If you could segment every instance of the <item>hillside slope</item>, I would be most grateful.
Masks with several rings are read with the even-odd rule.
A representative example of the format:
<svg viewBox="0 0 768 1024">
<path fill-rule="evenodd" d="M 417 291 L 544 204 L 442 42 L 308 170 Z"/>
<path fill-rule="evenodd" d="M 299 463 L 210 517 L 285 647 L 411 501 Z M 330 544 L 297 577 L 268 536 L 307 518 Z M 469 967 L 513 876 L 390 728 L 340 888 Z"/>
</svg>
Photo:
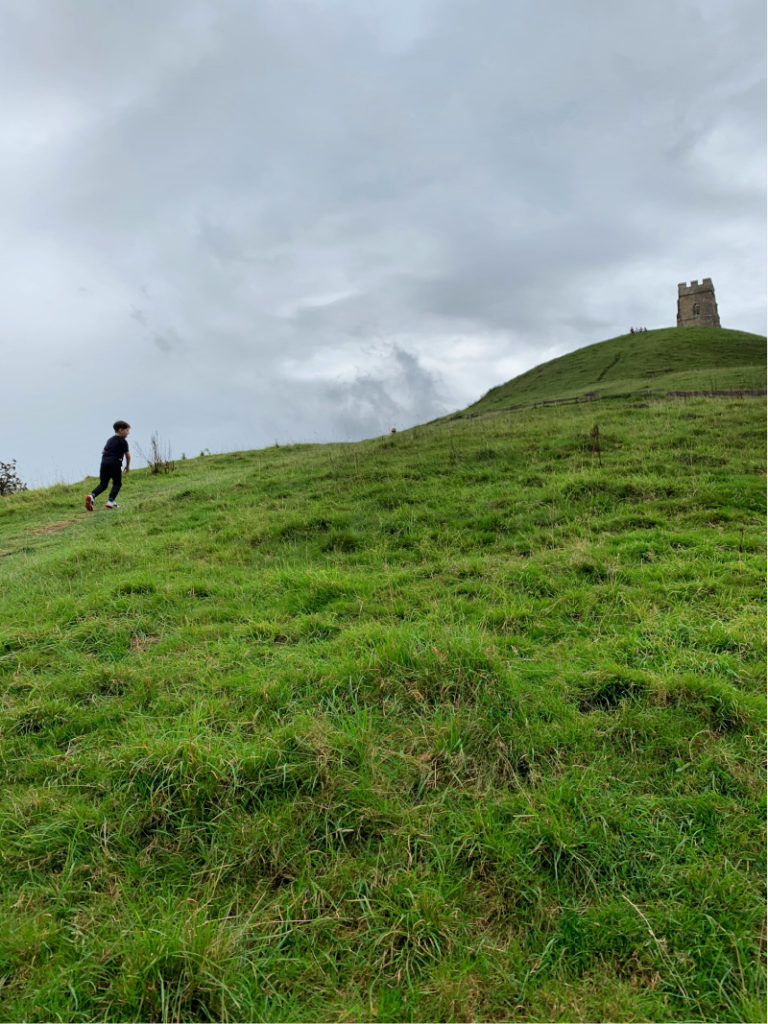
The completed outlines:
<svg viewBox="0 0 768 1024">
<path fill-rule="evenodd" d="M 540 365 L 512 380 L 491 390 L 469 409 L 473 412 L 509 407 L 540 401 L 562 399 L 587 395 L 602 396 L 650 392 L 657 394 L 678 390 L 764 389 L 766 385 L 766 338 L 748 333 L 719 328 L 698 327 L 683 329 L 671 328 L 626 335 L 588 346 Z"/>
<path fill-rule="evenodd" d="M 18 494 L 0 501 L 0 1017 L 5 1020 L 763 1020 L 764 1006 L 765 400 L 698 398 L 538 408 L 438 423 L 361 444 L 294 446 L 181 461 L 168 477 L 131 472 L 117 514 L 81 508 L 86 484 Z"/>
</svg>

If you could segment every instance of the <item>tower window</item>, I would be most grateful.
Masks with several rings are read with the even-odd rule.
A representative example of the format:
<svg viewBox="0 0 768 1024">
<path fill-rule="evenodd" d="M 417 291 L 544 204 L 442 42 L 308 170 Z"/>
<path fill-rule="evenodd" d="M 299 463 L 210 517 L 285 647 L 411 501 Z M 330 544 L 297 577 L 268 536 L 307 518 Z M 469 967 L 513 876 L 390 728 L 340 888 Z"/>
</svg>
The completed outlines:
<svg viewBox="0 0 768 1024">
<path fill-rule="evenodd" d="M 694 315 L 699 315 L 701 310 L 700 309 L 700 304 L 698 303 L 694 303 L 692 309 Z"/>
</svg>

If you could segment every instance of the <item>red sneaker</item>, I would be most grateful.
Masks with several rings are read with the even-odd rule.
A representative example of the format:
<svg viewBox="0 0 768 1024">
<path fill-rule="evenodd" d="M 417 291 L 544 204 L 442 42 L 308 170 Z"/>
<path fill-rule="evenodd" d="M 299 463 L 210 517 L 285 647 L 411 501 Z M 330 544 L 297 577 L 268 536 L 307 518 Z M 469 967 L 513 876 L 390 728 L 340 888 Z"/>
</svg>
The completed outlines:
<svg viewBox="0 0 768 1024">
<path fill-rule="evenodd" d="M 88 511 L 91 512 L 94 510 L 94 503 L 92 495 L 88 494 L 85 499 L 85 506 Z"/>
</svg>

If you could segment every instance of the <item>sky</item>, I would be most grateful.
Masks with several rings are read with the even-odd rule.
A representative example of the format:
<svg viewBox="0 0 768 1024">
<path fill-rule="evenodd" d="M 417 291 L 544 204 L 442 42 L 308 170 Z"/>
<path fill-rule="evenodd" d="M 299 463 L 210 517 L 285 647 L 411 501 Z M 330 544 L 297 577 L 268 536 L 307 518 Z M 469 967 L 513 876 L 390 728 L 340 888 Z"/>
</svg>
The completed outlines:
<svg viewBox="0 0 768 1024">
<path fill-rule="evenodd" d="M 4 0 L 0 5 L 1 358 L 0 461 L 16 460 L 19 476 L 33 487 L 95 476 L 114 419 L 129 420 L 135 469 L 155 432 L 176 457 L 304 442 L 354 441 L 424 422 L 474 402 L 487 390 L 550 358 L 640 327 L 674 326 L 678 282 L 713 278 L 723 326 L 763 334 L 766 326 L 766 163 L 765 4 L 760 0 L 316 0 Z"/>
</svg>

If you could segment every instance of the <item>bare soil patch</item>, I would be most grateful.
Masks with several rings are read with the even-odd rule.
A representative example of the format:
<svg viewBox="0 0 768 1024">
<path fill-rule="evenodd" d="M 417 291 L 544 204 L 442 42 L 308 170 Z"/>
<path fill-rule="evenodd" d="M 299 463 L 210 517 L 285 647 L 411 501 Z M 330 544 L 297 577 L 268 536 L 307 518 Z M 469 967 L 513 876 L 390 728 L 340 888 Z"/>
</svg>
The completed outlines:
<svg viewBox="0 0 768 1024">
<path fill-rule="evenodd" d="M 34 531 L 35 534 L 49 534 L 61 531 L 71 524 L 72 520 L 67 520 L 65 521 L 59 521 L 51 523 Z"/>
</svg>

